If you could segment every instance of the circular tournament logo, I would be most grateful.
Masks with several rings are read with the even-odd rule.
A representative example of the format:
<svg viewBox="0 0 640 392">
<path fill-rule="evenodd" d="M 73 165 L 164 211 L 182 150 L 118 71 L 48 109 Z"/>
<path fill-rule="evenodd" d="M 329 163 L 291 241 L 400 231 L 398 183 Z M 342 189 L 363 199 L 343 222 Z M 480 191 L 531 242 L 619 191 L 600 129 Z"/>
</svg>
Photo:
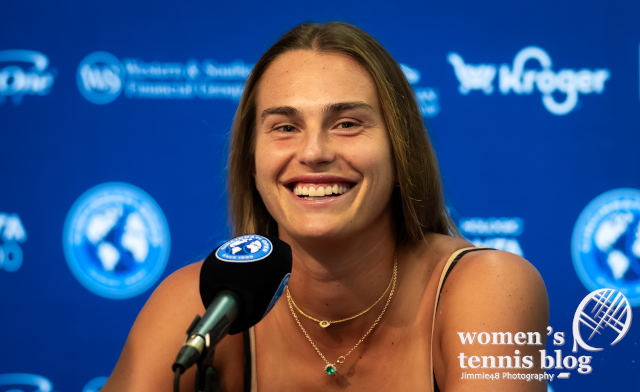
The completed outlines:
<svg viewBox="0 0 640 392">
<path fill-rule="evenodd" d="M 251 234 L 234 238 L 218 248 L 215 254 L 219 260 L 227 262 L 252 262 L 264 259 L 271 254 L 273 247 L 271 242 L 267 238 L 257 235 Z"/>
<path fill-rule="evenodd" d="M 611 190 L 602 194 L 588 204 L 580 215 L 575 225 L 572 237 L 572 257 L 574 266 L 580 279 L 587 289 L 591 291 L 601 288 L 615 288 L 625 295 L 632 306 L 640 305 L 640 190 L 625 188 Z"/>
<path fill-rule="evenodd" d="M 125 71 L 119 60 L 111 54 L 106 52 L 95 52 L 90 54 L 81 61 L 77 71 L 76 80 L 80 93 L 89 101 L 95 104 L 106 104 L 115 100 L 120 94 L 123 88 L 124 83 Z"/>
<path fill-rule="evenodd" d="M 159 206 L 147 193 L 132 185 L 114 182 L 101 184 L 86 191 L 73 205 L 66 219 L 63 234 L 63 244 L 66 260 L 72 272 L 82 285 L 97 295 L 113 299 L 121 299 L 133 297 L 145 291 L 159 279 L 167 263 L 170 246 L 170 236 L 167 222 Z"/>
</svg>

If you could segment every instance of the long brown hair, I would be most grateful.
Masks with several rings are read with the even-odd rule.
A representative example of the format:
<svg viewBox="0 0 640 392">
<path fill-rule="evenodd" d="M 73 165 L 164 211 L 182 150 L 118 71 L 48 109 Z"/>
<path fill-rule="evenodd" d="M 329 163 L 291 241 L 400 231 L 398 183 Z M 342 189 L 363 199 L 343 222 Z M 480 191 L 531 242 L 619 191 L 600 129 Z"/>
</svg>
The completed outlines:
<svg viewBox="0 0 640 392">
<path fill-rule="evenodd" d="M 459 234 L 446 209 L 436 157 L 427 136 L 413 92 L 400 67 L 384 48 L 370 35 L 356 27 L 346 23 L 334 22 L 323 24 L 302 24 L 292 29 L 265 52 L 254 67 L 248 79 L 234 119 L 230 152 L 228 180 L 230 215 L 235 235 L 254 233 L 277 236 L 277 224 L 268 212 L 256 188 L 253 176 L 254 168 L 254 136 L 256 116 L 255 99 L 257 82 L 275 58 L 285 52 L 298 49 L 343 53 L 356 60 L 368 70 L 375 83 L 387 131 L 391 142 L 397 182 L 391 201 L 399 242 L 412 242 L 422 240 L 427 232 L 457 235 Z"/>
</svg>

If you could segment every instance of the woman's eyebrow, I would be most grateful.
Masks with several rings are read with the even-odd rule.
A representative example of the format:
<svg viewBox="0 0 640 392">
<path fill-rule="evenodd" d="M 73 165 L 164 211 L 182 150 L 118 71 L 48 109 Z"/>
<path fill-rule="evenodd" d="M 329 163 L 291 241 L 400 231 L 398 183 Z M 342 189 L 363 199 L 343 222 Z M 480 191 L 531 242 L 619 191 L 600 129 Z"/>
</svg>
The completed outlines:
<svg viewBox="0 0 640 392">
<path fill-rule="evenodd" d="M 346 110 L 363 109 L 370 111 L 374 111 L 373 107 L 368 103 L 360 101 L 356 101 L 352 102 L 340 102 L 326 105 L 323 109 L 323 112 L 327 114 L 336 114 Z M 262 122 L 264 122 L 265 118 L 270 115 L 282 115 L 290 117 L 299 115 L 299 111 L 295 108 L 290 106 L 280 106 L 276 107 L 273 107 L 263 110 L 260 117 Z"/>
<path fill-rule="evenodd" d="M 298 110 L 293 107 L 287 106 L 281 106 L 277 107 L 273 107 L 265 109 L 261 114 L 261 121 L 264 122 L 265 118 L 269 115 L 273 115 L 296 116 L 299 114 Z"/>
<path fill-rule="evenodd" d="M 365 102 L 359 101 L 353 102 L 346 102 L 336 103 L 327 105 L 322 109 L 326 113 L 333 114 L 348 110 L 357 109 L 365 109 L 370 111 L 374 111 L 372 106 Z"/>
</svg>

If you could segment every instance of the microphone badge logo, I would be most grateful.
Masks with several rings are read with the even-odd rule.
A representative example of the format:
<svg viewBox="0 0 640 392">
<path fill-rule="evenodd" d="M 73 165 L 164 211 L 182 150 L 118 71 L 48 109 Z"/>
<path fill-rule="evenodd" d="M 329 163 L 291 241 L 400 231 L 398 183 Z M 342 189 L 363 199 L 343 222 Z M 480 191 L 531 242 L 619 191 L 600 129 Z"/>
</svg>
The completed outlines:
<svg viewBox="0 0 640 392">
<path fill-rule="evenodd" d="M 608 191 L 598 196 L 586 206 L 577 219 L 572 236 L 571 248 L 573 265 L 579 278 L 588 290 L 592 291 L 602 288 L 612 288 L 621 292 L 628 300 L 632 307 L 640 304 L 640 190 L 628 188 L 621 188 Z"/>
<path fill-rule="evenodd" d="M 225 262 L 252 262 L 261 260 L 270 255 L 273 249 L 273 245 L 267 238 L 254 234 L 250 234 L 234 238 L 219 247 L 215 254 L 218 259 Z"/>
<path fill-rule="evenodd" d="M 626 297 L 620 292 L 616 290 L 607 288 L 603 288 L 592 292 L 583 299 L 576 310 L 573 321 L 573 353 L 577 352 L 578 345 L 585 350 L 595 352 L 603 350 L 603 348 L 594 346 L 586 342 L 582 334 L 585 330 L 589 334 L 586 340 L 590 341 L 595 338 L 599 341 L 614 339 L 609 345 L 614 345 L 620 341 L 626 334 L 630 328 L 632 317 L 631 307 Z"/>
<path fill-rule="evenodd" d="M 169 228 L 165 217 L 157 203 L 144 191 L 132 185 L 123 183 L 104 183 L 88 190 L 73 205 L 66 219 L 63 234 L 63 242 L 65 258 L 73 274 L 85 288 L 100 296 L 113 299 L 131 298 L 147 290 L 159 279 L 168 261 L 170 245 Z"/>
</svg>

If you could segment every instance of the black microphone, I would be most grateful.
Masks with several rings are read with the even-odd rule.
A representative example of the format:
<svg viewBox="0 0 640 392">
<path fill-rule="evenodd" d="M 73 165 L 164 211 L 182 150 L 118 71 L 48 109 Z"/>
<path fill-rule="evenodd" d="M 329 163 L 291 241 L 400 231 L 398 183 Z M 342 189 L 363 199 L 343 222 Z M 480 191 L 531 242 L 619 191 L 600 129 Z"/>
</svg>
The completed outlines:
<svg viewBox="0 0 640 392">
<path fill-rule="evenodd" d="M 291 249 L 287 244 L 279 240 L 271 240 L 262 236 L 250 234 L 238 237 L 226 242 L 208 256 L 201 267 L 200 276 L 200 292 L 203 303 L 207 309 L 202 318 L 196 318 L 189 331 L 189 336 L 177 356 L 172 369 L 181 373 L 198 361 L 206 348 L 214 347 L 227 333 L 233 334 L 243 331 L 260 321 L 273 306 L 281 295 L 288 281 L 292 265 Z"/>
</svg>

